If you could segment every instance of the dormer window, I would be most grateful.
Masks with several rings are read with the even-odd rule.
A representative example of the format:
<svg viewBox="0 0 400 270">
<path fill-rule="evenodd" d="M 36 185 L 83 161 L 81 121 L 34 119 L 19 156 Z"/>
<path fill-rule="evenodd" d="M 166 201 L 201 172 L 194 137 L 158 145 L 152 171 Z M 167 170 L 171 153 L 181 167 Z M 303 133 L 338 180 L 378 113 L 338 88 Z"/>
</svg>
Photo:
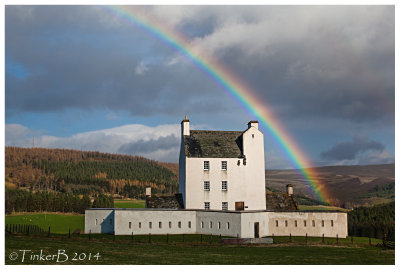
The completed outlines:
<svg viewBox="0 0 400 270">
<path fill-rule="evenodd" d="M 221 161 L 221 170 L 227 170 L 227 161 Z"/>
<path fill-rule="evenodd" d="M 209 161 L 204 161 L 204 171 L 208 171 L 209 169 Z"/>
</svg>

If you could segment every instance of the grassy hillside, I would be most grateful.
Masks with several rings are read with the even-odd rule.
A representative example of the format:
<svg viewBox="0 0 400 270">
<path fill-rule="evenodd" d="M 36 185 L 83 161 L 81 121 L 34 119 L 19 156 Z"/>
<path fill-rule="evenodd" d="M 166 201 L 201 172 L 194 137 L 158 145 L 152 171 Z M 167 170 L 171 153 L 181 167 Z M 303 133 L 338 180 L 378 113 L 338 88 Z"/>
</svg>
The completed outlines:
<svg viewBox="0 0 400 270">
<path fill-rule="evenodd" d="M 80 229 L 83 233 L 84 229 L 84 215 L 80 215 L 47 213 L 37 213 L 33 214 L 21 213 L 21 214 L 6 216 L 5 219 L 5 224 L 25 224 L 36 225 L 46 230 L 47 232 L 49 225 L 52 233 L 58 233 L 63 234 L 68 233 L 68 230 L 71 229 L 71 233 L 78 229 Z"/>
</svg>

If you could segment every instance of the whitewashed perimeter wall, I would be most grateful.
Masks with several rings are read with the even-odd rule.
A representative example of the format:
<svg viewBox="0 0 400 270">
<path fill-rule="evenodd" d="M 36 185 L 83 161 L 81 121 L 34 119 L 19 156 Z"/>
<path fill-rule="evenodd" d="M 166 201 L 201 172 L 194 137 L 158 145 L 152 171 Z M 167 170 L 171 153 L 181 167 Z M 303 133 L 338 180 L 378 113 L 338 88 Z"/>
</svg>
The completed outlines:
<svg viewBox="0 0 400 270">
<path fill-rule="evenodd" d="M 114 231 L 114 211 L 111 209 L 100 209 L 96 210 L 86 210 L 85 213 L 85 233 L 113 233 Z"/>
<path fill-rule="evenodd" d="M 103 209 L 101 210 L 87 210 L 85 213 L 85 233 L 113 233 L 115 228 L 115 235 L 129 235 L 133 233 L 134 235 L 147 234 L 208 234 L 246 238 L 253 238 L 255 234 L 254 229 L 255 222 L 259 222 L 259 237 L 270 236 L 288 236 L 290 233 L 293 236 L 313 236 L 320 237 L 324 234 L 325 237 L 338 237 L 343 238 L 347 237 L 347 213 L 313 212 L 232 212 L 173 210 L 121 210 Z"/>
<path fill-rule="evenodd" d="M 269 223 L 268 223 L 270 235 L 274 234 L 276 236 L 286 236 L 290 234 L 293 236 L 306 236 L 304 235 L 320 237 L 324 234 L 325 237 L 336 237 L 337 234 L 339 238 L 344 238 L 348 236 L 347 223 L 347 213 L 315 212 L 271 212 L 269 215 Z"/>
<path fill-rule="evenodd" d="M 161 211 L 153 210 L 148 211 L 144 210 L 133 211 L 127 210 L 115 210 L 115 217 L 116 221 L 115 226 L 115 235 L 129 235 L 133 233 L 134 235 L 139 234 L 191 234 L 196 234 L 196 211 L 184 211 L 174 210 L 170 211 L 160 210 Z M 131 222 L 131 228 L 129 228 L 129 222 Z M 169 226 L 171 221 L 171 227 Z"/>
<path fill-rule="evenodd" d="M 270 236 L 269 228 L 268 223 L 269 225 L 269 216 L 270 212 L 248 212 L 250 213 L 243 212 L 241 215 L 241 237 L 244 238 L 254 238 L 255 234 L 254 233 L 254 224 L 255 222 L 259 222 L 259 237 Z"/>
<path fill-rule="evenodd" d="M 209 234 L 227 236 L 232 236 L 236 237 L 241 235 L 240 227 L 240 223 L 241 215 L 239 212 L 233 212 L 231 213 L 223 212 L 201 211 L 197 211 L 197 219 L 196 223 L 197 229 L 197 233 L 202 234 Z"/>
</svg>

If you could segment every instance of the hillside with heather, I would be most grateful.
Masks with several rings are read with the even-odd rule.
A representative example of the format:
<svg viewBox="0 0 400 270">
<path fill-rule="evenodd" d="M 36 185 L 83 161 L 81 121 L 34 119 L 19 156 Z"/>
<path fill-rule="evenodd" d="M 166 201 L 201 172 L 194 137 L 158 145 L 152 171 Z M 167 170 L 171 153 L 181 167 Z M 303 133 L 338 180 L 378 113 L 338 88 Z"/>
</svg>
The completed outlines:
<svg viewBox="0 0 400 270">
<path fill-rule="evenodd" d="M 395 197 L 395 164 L 383 164 L 381 165 L 351 166 L 331 166 L 315 168 L 319 180 L 329 192 L 331 196 L 330 204 L 343 207 L 350 208 L 358 206 L 366 206 L 392 202 Z M 294 193 L 300 197 L 305 197 L 315 199 L 315 195 L 311 190 L 308 183 L 304 179 L 302 175 L 297 170 L 266 170 L 266 187 L 275 190 L 284 190 L 287 184 L 292 184 L 294 188 Z"/>
<path fill-rule="evenodd" d="M 97 194 L 105 194 L 133 198 L 143 198 L 145 191 L 145 187 L 151 187 L 154 194 L 173 194 L 178 190 L 177 175 L 167 168 L 168 164 L 161 165 L 160 163 L 142 157 L 94 152 L 59 149 L 29 148 L 5 147 L 5 184 L 7 189 L 17 188 L 32 191 L 47 191 L 88 195 L 92 197 Z"/>
</svg>

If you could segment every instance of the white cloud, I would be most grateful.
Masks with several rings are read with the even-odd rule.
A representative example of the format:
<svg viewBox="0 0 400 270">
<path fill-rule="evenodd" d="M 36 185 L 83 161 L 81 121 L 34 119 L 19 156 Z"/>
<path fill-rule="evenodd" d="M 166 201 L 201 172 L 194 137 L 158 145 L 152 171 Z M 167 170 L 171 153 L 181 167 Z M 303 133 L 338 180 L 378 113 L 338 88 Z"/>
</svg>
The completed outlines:
<svg viewBox="0 0 400 270">
<path fill-rule="evenodd" d="M 146 73 L 149 69 L 147 65 L 142 61 L 136 66 L 135 70 L 135 74 L 138 75 L 144 75 L 144 73 Z"/>
<path fill-rule="evenodd" d="M 40 135 L 37 131 L 28 128 L 18 124 L 6 124 L 5 127 L 6 134 L 5 145 L 10 146 L 32 147 L 32 134 L 39 134 L 35 138 L 35 147 L 54 148 L 61 148 L 83 150 L 88 150 L 112 153 L 118 153 L 119 148 L 123 145 L 140 141 L 147 142 L 151 140 L 155 141 L 170 136 L 180 138 L 180 125 L 161 125 L 153 127 L 137 124 L 126 125 L 113 128 L 80 133 L 67 137 L 60 137 L 44 135 Z M 145 157 L 162 161 L 177 161 L 179 153 L 179 142 L 177 145 L 173 145 L 168 149 L 157 150 L 152 152 L 140 153 L 128 153 L 134 155 L 140 155 Z"/>
</svg>

